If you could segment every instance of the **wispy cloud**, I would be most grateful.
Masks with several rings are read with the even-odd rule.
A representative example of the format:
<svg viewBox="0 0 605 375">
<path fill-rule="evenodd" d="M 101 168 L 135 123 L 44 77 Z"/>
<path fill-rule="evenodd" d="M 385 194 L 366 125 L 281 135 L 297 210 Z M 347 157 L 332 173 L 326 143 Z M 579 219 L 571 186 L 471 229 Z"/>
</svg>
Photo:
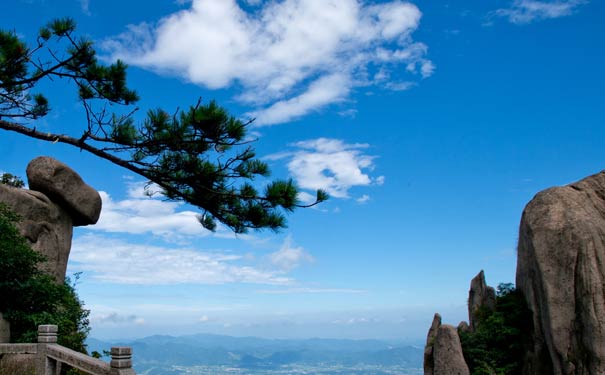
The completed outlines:
<svg viewBox="0 0 605 375">
<path fill-rule="evenodd" d="M 564 17 L 573 14 L 577 7 L 588 2 L 587 0 L 564 0 L 550 1 L 528 0 L 514 0 L 510 6 L 506 8 L 502 8 L 492 12 L 488 15 L 488 19 L 495 17 L 503 17 L 508 19 L 511 23 L 518 24 L 526 24 L 542 20 Z"/>
<path fill-rule="evenodd" d="M 279 250 L 269 255 L 269 259 L 272 265 L 273 265 L 284 272 L 288 272 L 298 267 L 303 263 L 308 262 L 313 262 L 314 258 L 301 247 L 293 246 L 293 242 L 291 236 L 287 236 Z"/>
<path fill-rule="evenodd" d="M 247 265 L 243 256 L 222 252 L 206 252 L 191 248 L 172 248 L 128 242 L 124 240 L 105 237 L 93 234 L 88 234 L 74 239 L 70 259 L 70 272 L 89 272 L 93 278 L 106 282 L 125 284 L 153 285 L 188 284 L 211 284 L 244 283 L 279 285 L 290 284 L 292 280 L 283 275 L 283 270 L 262 270 L 251 265 Z"/>
<path fill-rule="evenodd" d="M 90 16 L 91 15 L 90 6 L 90 0 L 79 0 L 82 12 L 86 15 Z"/>
<path fill-rule="evenodd" d="M 164 73 L 183 77 L 189 81 L 214 89 L 233 87 L 240 89 L 238 100 L 255 108 L 250 114 L 257 118 L 256 125 L 268 125 L 287 122 L 334 103 L 346 100 L 354 89 L 374 85 L 385 87 L 394 73 L 407 72 L 411 79 L 418 80 L 433 75 L 434 65 L 427 57 L 427 45 L 413 40 L 411 35 L 419 26 L 421 11 L 413 4 L 398 0 L 377 4 L 367 4 L 360 0 L 296 0 L 252 2 L 257 8 L 248 13 L 234 0 L 193 0 L 190 8 L 167 16 L 155 24 L 144 23 L 129 26 L 127 31 L 102 43 L 102 47 L 114 58 L 120 58 L 132 64 Z M 380 79 L 373 78 L 380 72 Z"/>
<path fill-rule="evenodd" d="M 91 321 L 95 324 L 100 324 L 105 325 L 109 324 L 118 325 L 130 325 L 132 324 L 141 325 L 145 323 L 145 320 L 133 314 L 129 315 L 123 315 L 116 312 L 112 312 L 108 313 L 93 313 L 91 317 Z"/>
<path fill-rule="evenodd" d="M 293 98 L 279 101 L 266 108 L 248 114 L 249 117 L 258 118 L 254 125 L 266 125 L 283 123 L 306 114 L 315 109 L 320 108 L 328 104 L 344 100 L 349 94 L 351 87 L 350 77 L 344 74 L 336 73 L 331 75 L 322 77 L 311 83 L 305 92 Z"/>
<path fill-rule="evenodd" d="M 283 294 L 354 294 L 367 293 L 367 290 L 357 289 L 331 288 L 321 288 L 299 287 L 294 288 L 269 289 L 259 290 L 255 293 L 262 294 L 272 294 L 276 295 Z"/>
<path fill-rule="evenodd" d="M 357 202 L 361 204 L 362 204 L 366 203 L 371 199 L 369 195 L 365 194 L 360 197 L 356 199 L 356 203 Z"/>
<path fill-rule="evenodd" d="M 384 183 L 384 176 L 372 177 L 365 171 L 372 171 L 374 167 L 374 161 L 375 157 L 364 154 L 362 150 L 368 148 L 368 144 L 347 144 L 338 139 L 318 138 L 318 139 L 303 141 L 292 144 L 298 150 L 270 155 L 265 158 L 269 160 L 289 159 L 287 166 L 290 173 L 301 188 L 314 190 L 323 189 L 336 198 L 349 198 L 349 188 L 356 186 L 380 185 Z M 311 197 L 308 193 L 300 194 L 299 199 L 306 201 Z"/>
</svg>

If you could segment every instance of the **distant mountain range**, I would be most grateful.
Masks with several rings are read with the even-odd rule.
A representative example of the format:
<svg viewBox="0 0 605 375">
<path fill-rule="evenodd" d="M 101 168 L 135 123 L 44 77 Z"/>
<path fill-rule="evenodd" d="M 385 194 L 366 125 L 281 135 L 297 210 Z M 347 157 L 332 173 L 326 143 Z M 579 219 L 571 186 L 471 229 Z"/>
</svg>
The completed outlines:
<svg viewBox="0 0 605 375">
<path fill-rule="evenodd" d="M 245 369 L 270 369 L 289 365 L 330 366 L 355 366 L 360 365 L 399 366 L 409 368 L 422 368 L 423 348 L 409 346 L 397 346 L 385 341 L 373 340 L 311 339 L 298 340 L 292 339 L 285 340 L 267 339 L 251 337 L 238 337 L 204 334 L 177 337 L 167 336 L 152 336 L 127 342 L 105 342 L 91 338 L 87 341 L 89 352 L 108 350 L 112 346 L 129 346 L 133 348 L 133 357 L 135 369 L 141 373 L 153 368 L 163 368 L 167 370 L 175 366 L 189 367 L 194 366 L 228 366 Z"/>
</svg>

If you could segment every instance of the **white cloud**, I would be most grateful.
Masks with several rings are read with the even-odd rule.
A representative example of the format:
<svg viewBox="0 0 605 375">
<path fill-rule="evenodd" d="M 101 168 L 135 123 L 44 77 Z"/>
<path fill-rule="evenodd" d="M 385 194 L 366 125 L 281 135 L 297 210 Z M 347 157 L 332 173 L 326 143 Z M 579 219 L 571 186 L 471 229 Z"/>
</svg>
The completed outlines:
<svg viewBox="0 0 605 375">
<path fill-rule="evenodd" d="M 155 235 L 166 237 L 173 235 L 206 236 L 211 233 L 204 229 L 196 219 L 196 212 L 186 211 L 177 212 L 178 203 L 162 201 L 150 198 L 144 199 L 128 199 L 120 201 L 115 201 L 105 192 L 100 192 L 103 203 L 103 207 L 100 218 L 97 224 L 86 229 L 112 232 L 136 234 L 151 233 Z"/>
<path fill-rule="evenodd" d="M 283 272 L 288 272 L 300 266 L 302 263 L 315 261 L 313 257 L 301 247 L 297 247 L 293 246 L 291 236 L 287 236 L 280 249 L 276 252 L 269 254 L 269 259 L 272 265 L 273 265 Z"/>
<path fill-rule="evenodd" d="M 269 107 L 256 112 L 252 112 L 248 114 L 249 117 L 258 119 L 254 124 L 257 126 L 284 123 L 304 115 L 314 110 L 335 102 L 344 100 L 350 91 L 350 87 L 349 77 L 343 74 L 334 74 L 329 76 L 323 76 L 316 81 L 310 84 L 308 90 L 296 97 L 289 99 L 276 102 Z"/>
<path fill-rule="evenodd" d="M 90 272 L 93 278 L 106 282 L 125 284 L 154 285 L 185 284 L 183 283 L 200 284 L 250 283 L 276 285 L 289 284 L 291 280 L 283 276 L 283 270 L 271 271 L 260 270 L 252 266 L 240 264 L 243 257 L 227 253 L 213 252 L 204 252 L 191 248 L 169 248 L 158 246 L 132 243 L 117 239 L 88 234 L 77 238 L 73 242 L 70 258 L 70 271 L 77 272 Z"/>
<path fill-rule="evenodd" d="M 135 315 L 123 315 L 116 312 L 111 312 L 109 313 L 93 313 L 91 317 L 91 322 L 95 324 L 100 324 L 105 325 L 109 324 L 114 325 L 132 325 L 130 324 L 143 325 L 145 322 L 145 320 Z"/>
<path fill-rule="evenodd" d="M 585 0 L 564 0 L 550 1 L 528 0 L 515 0 L 510 7 L 497 10 L 489 14 L 489 18 L 496 16 L 507 18 L 511 23 L 520 24 L 527 24 L 536 21 L 547 19 L 558 18 L 571 15 L 578 6 L 588 2 Z"/>
<path fill-rule="evenodd" d="M 192 82 L 214 89 L 234 86 L 241 89 L 237 99 L 256 108 L 250 113 L 257 117 L 256 125 L 266 125 L 287 122 L 333 103 L 345 100 L 354 88 L 385 83 L 368 80 L 374 70 L 405 72 L 424 79 L 433 73 L 434 65 L 426 58 L 427 46 L 414 41 L 410 35 L 419 27 L 421 12 L 414 4 L 398 0 L 372 5 L 359 0 L 292 0 L 259 2 L 247 0 L 247 4 L 259 7 L 248 13 L 234 0 L 194 0 L 189 8 L 163 18 L 155 25 L 145 23 L 129 26 L 127 31 L 102 43 L 102 47 L 110 53 L 112 59 L 121 58 L 129 63 L 168 74 L 180 76 Z"/>
<path fill-rule="evenodd" d="M 365 194 L 360 197 L 356 199 L 357 202 L 361 204 L 367 203 L 370 199 L 371 199 L 369 195 Z"/>
<path fill-rule="evenodd" d="M 271 155 L 266 158 L 272 160 L 288 158 L 288 170 L 301 188 L 314 190 L 323 189 L 336 198 L 349 198 L 348 191 L 353 186 L 365 186 L 373 184 L 381 185 L 384 181 L 383 175 L 373 179 L 364 170 L 373 170 L 375 157 L 363 154 L 361 150 L 370 146 L 366 144 L 347 144 L 338 139 L 318 138 L 318 139 L 299 142 L 293 145 L 299 149 L 295 151 Z M 305 195 L 299 195 L 300 199 L 309 198 Z"/>
<path fill-rule="evenodd" d="M 79 0 L 80 2 L 81 9 L 84 14 L 89 16 L 91 15 L 90 6 L 90 0 Z"/>
<path fill-rule="evenodd" d="M 413 87 L 415 84 L 414 82 L 387 82 L 385 86 L 388 89 L 394 91 L 404 91 L 409 89 Z"/>
<path fill-rule="evenodd" d="M 309 205 L 315 202 L 316 200 L 316 196 L 304 191 L 300 191 L 297 196 L 297 198 L 300 202 L 304 204 Z"/>
<path fill-rule="evenodd" d="M 382 322 L 382 320 L 378 318 L 356 317 L 351 317 L 353 318 L 343 319 L 339 319 L 332 322 L 334 324 L 343 324 L 350 325 L 363 324 L 374 323 L 378 323 Z"/>
<path fill-rule="evenodd" d="M 197 212 L 182 209 L 183 203 L 163 201 L 160 195 L 148 196 L 146 192 L 159 192 L 159 188 L 153 185 L 145 188 L 146 184 L 142 182 L 128 182 L 127 187 L 127 199 L 121 200 L 114 200 L 107 192 L 99 191 L 103 206 L 99 220 L 96 225 L 84 228 L 89 230 L 116 233 L 143 234 L 150 233 L 171 241 L 179 241 L 187 238 L 212 236 L 221 237 L 234 237 L 234 234 L 219 224 L 215 233 L 204 229 L 196 218 Z M 253 238 L 249 235 L 238 235 L 239 238 Z"/>
</svg>

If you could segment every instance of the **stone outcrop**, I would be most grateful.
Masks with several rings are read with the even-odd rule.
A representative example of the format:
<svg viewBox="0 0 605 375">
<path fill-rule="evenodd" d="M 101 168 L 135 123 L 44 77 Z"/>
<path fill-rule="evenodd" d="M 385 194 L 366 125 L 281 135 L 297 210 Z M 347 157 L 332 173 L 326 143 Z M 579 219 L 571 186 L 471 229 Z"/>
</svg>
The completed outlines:
<svg viewBox="0 0 605 375">
<path fill-rule="evenodd" d="M 495 311 L 496 297 L 494 287 L 487 286 L 485 279 L 484 271 L 482 269 L 478 274 L 472 279 L 469 292 L 468 306 L 469 316 L 469 324 L 471 331 L 475 331 L 480 323 L 482 309 L 483 310 Z"/>
<path fill-rule="evenodd" d="M 61 284 L 64 279 L 72 241 L 73 226 L 93 224 L 98 220 L 101 208 L 101 201 L 98 192 L 84 183 L 79 175 L 62 163 L 47 157 L 35 158 L 27 168 L 30 190 L 16 188 L 0 184 L 0 202 L 6 204 L 22 218 L 21 222 L 17 225 L 21 233 L 27 240 L 33 249 L 44 255 L 47 261 L 42 267 L 48 272 Z M 41 191 L 34 191 L 35 187 Z"/>
<path fill-rule="evenodd" d="M 435 314 L 431 327 L 427 336 L 427 341 L 424 354 L 424 375 L 469 375 L 469 369 L 464 359 L 459 336 L 455 327 L 445 324 L 441 324 L 441 315 Z"/>
<path fill-rule="evenodd" d="M 531 347 L 525 360 L 524 374 L 586 375 L 591 374 L 605 374 L 605 173 L 602 172 L 567 186 L 548 189 L 537 194 L 524 210 L 520 226 L 516 283 L 522 292 L 533 315 L 533 330 Z"/>
</svg>

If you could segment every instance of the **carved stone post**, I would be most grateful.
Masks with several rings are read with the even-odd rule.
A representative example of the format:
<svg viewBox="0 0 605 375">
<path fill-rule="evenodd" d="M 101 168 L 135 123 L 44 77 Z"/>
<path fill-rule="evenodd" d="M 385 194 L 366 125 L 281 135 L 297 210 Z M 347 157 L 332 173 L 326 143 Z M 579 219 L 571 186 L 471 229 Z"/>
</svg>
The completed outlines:
<svg viewBox="0 0 605 375">
<path fill-rule="evenodd" d="M 110 352 L 111 354 L 111 359 L 110 366 L 111 364 L 112 375 L 137 375 L 132 368 L 132 349 L 129 347 L 112 347 Z"/>
<path fill-rule="evenodd" d="M 6 320 L 3 317 L 3 315 L 0 311 L 0 343 L 9 343 L 10 341 L 10 323 Z"/>
<path fill-rule="evenodd" d="M 47 357 L 47 345 L 57 343 L 58 325 L 40 325 L 38 328 L 38 347 L 37 352 L 36 375 L 56 375 L 57 371 L 57 362 Z"/>
</svg>

